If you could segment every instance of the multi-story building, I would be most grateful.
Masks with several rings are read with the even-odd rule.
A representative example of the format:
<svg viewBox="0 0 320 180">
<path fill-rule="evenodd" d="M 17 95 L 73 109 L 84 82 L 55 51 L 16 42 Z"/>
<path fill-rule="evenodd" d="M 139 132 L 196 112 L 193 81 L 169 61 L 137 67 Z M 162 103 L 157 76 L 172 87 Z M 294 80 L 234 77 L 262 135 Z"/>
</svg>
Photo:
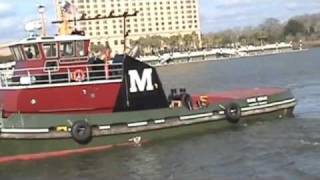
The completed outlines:
<svg viewBox="0 0 320 180">
<path fill-rule="evenodd" d="M 127 41 L 140 39 L 140 37 L 155 36 L 153 35 L 168 37 L 175 35 L 182 35 L 196 33 L 200 41 L 200 32 L 199 5 L 198 0 L 74 0 L 70 1 L 75 5 L 80 13 L 85 13 L 89 17 L 93 17 L 98 14 L 102 15 L 107 15 L 112 11 L 114 11 L 114 15 L 120 15 L 125 12 L 132 13 L 138 11 L 137 17 L 128 17 L 126 21 L 126 27 L 130 32 Z M 124 23 L 122 18 L 112 19 L 88 21 L 79 23 L 78 26 L 85 31 L 87 35 L 91 36 L 93 42 L 97 44 L 108 44 L 114 52 L 122 52 L 123 46 Z"/>
</svg>

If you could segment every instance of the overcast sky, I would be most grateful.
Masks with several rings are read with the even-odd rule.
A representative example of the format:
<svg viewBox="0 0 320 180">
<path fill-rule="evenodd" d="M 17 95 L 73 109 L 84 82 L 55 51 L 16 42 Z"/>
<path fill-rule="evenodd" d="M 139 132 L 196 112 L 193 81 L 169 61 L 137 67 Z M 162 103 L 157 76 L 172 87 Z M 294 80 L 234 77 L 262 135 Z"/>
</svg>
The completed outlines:
<svg viewBox="0 0 320 180">
<path fill-rule="evenodd" d="M 289 17 L 309 13 L 316 13 L 320 12 L 320 0 L 200 0 L 201 31 L 205 33 L 208 32 L 214 32 L 230 28 L 247 26 L 252 25 L 257 25 L 262 22 L 267 18 L 271 17 L 279 19 L 282 21 L 286 21 Z M 24 23 L 37 18 L 36 6 L 40 3 L 47 6 L 47 19 L 50 21 L 55 18 L 55 14 L 53 4 L 53 0 L 0 0 L 0 43 L 23 38 L 26 34 L 24 31 Z M 52 26 L 50 29 L 54 29 Z"/>
</svg>

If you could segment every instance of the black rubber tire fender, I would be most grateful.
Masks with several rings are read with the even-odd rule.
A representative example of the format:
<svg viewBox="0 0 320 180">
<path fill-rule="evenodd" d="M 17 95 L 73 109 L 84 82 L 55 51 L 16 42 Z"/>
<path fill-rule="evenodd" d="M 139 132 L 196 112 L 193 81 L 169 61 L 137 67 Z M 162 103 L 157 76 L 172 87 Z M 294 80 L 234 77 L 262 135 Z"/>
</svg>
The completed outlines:
<svg viewBox="0 0 320 180">
<path fill-rule="evenodd" d="M 225 106 L 225 114 L 227 121 L 233 124 L 237 124 L 240 120 L 241 116 L 241 107 L 236 103 L 231 103 Z"/>
<path fill-rule="evenodd" d="M 71 135 L 74 140 L 78 143 L 82 145 L 85 145 L 91 142 L 92 138 L 92 129 L 90 125 L 86 121 L 82 120 L 74 122 L 71 128 Z"/>
</svg>

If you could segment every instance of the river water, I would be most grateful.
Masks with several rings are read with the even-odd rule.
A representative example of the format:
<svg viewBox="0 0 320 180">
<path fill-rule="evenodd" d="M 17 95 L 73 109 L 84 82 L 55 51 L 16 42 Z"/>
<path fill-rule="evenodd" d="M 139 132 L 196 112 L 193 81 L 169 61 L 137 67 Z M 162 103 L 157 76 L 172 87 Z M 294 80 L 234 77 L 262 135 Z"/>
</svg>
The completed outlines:
<svg viewBox="0 0 320 180">
<path fill-rule="evenodd" d="M 160 67 L 158 70 L 167 91 L 172 87 L 186 87 L 188 92 L 207 92 L 238 88 L 268 87 L 269 86 L 290 88 L 298 100 L 298 105 L 295 111 L 296 119 L 273 120 L 262 122 L 257 122 L 241 128 L 230 128 L 215 132 L 207 132 L 198 134 L 184 135 L 136 147 L 119 148 L 108 151 L 91 154 L 30 162 L 20 162 L 0 166 L 0 180 L 18 179 L 35 180 L 41 179 L 56 180 L 72 179 L 83 180 L 87 179 L 94 180 L 108 180 L 112 179 L 137 180 L 144 179 L 149 180 L 199 180 L 224 179 L 228 180 L 247 179 L 288 179 L 292 180 L 309 179 L 320 179 L 320 57 L 320 48 L 302 52 L 257 57 L 243 58 L 235 60 L 215 61 Z"/>
</svg>

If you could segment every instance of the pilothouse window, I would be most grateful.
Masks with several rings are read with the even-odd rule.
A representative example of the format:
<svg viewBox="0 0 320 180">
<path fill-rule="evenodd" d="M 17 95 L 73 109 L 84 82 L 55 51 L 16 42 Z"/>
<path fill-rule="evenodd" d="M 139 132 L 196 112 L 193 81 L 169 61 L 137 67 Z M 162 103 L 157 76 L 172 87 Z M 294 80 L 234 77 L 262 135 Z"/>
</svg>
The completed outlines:
<svg viewBox="0 0 320 180">
<path fill-rule="evenodd" d="M 43 44 L 43 49 L 46 57 L 49 58 L 53 58 L 57 57 L 57 45 L 54 43 L 45 43 L 47 44 Z"/>
<path fill-rule="evenodd" d="M 84 57 L 85 56 L 84 49 L 84 42 L 82 41 L 76 41 L 76 56 L 79 57 Z"/>
<path fill-rule="evenodd" d="M 62 42 L 60 45 L 60 55 L 63 57 L 73 57 L 74 55 L 74 47 L 73 42 Z"/>
<path fill-rule="evenodd" d="M 29 45 L 25 45 L 23 46 L 23 50 L 27 59 L 31 60 L 34 59 L 38 59 L 40 56 L 40 54 L 37 44 L 31 44 Z"/>
<path fill-rule="evenodd" d="M 14 54 L 15 59 L 16 61 L 23 60 L 23 58 L 24 60 L 23 55 L 21 51 L 20 47 L 16 46 L 18 47 L 14 47 L 13 46 L 12 51 Z"/>
</svg>

